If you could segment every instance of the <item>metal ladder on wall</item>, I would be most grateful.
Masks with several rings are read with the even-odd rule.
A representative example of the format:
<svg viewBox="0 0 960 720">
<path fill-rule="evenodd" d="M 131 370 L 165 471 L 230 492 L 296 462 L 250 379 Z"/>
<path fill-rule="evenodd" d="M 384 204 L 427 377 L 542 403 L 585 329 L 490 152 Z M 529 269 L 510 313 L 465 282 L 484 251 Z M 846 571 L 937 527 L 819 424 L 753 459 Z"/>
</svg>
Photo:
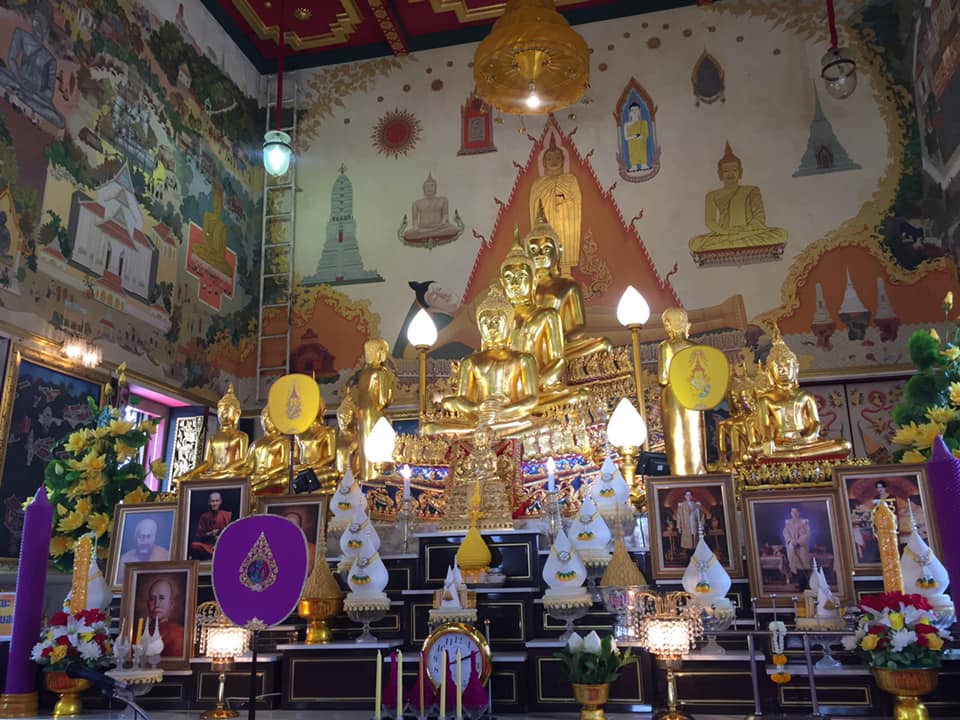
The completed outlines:
<svg viewBox="0 0 960 720">
<path fill-rule="evenodd" d="M 258 322 L 257 363 L 257 400 L 262 399 L 273 380 L 289 372 L 290 363 L 296 217 L 296 191 L 297 160 L 294 154 L 287 173 L 278 179 L 264 172 L 260 287 Z M 296 147 L 299 84 L 295 79 L 282 101 L 282 130 L 290 135 L 292 144 Z M 276 94 L 271 98 L 268 86 L 266 109 L 266 130 L 275 129 Z"/>
</svg>

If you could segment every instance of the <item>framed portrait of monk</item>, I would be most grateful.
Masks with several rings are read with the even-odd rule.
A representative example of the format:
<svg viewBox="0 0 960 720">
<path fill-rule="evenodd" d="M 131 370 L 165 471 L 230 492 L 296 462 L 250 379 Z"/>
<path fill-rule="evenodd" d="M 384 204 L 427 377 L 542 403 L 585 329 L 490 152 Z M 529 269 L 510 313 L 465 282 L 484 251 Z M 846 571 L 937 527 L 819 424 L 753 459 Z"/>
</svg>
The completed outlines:
<svg viewBox="0 0 960 720">
<path fill-rule="evenodd" d="M 717 473 L 697 476 L 672 476 L 650 477 L 646 484 L 646 494 L 649 511 L 649 525 L 651 552 L 651 571 L 654 579 L 675 579 L 682 578 L 700 538 L 701 528 L 704 541 L 731 578 L 742 578 L 744 574 L 737 521 L 733 481 L 730 475 Z"/>
<path fill-rule="evenodd" d="M 171 561 L 177 503 L 154 503 L 117 504 L 114 516 L 114 530 L 111 535 L 106 578 L 113 592 L 119 593 L 123 588 L 126 565 L 130 563 L 143 563 Z"/>
<path fill-rule="evenodd" d="M 248 479 L 213 481 L 198 480 L 179 482 L 175 559 L 199 561 L 200 572 L 209 572 L 216 543 L 219 537 L 229 524 L 249 514 L 250 502 L 250 483 Z"/>
<path fill-rule="evenodd" d="M 147 638 L 143 645 L 158 648 L 161 639 L 160 666 L 169 669 L 181 669 L 189 667 L 193 646 L 197 589 L 198 563 L 194 561 L 169 561 L 149 563 L 128 563 L 125 568 L 120 617 L 121 628 L 133 645 L 141 635 Z"/>
<path fill-rule="evenodd" d="M 839 520 L 837 495 L 832 488 L 766 490 L 762 492 L 744 492 L 742 501 L 751 593 L 768 605 L 773 595 L 783 599 L 783 607 L 790 607 L 790 598 L 807 590 L 815 567 L 822 570 L 831 591 L 842 600 L 853 599 L 853 587 L 846 534 Z"/>
<path fill-rule="evenodd" d="M 326 522 L 330 496 L 325 494 L 305 494 L 301 495 L 267 495 L 257 497 L 257 513 L 282 516 L 302 529 L 307 540 L 308 558 L 308 577 L 313 569 L 318 548 L 325 551 L 326 529 Z"/>
<path fill-rule="evenodd" d="M 925 464 L 896 464 L 896 465 L 840 466 L 834 468 L 835 484 L 840 491 L 843 525 L 847 530 L 851 543 L 853 568 L 859 576 L 878 576 L 882 574 L 878 543 L 872 527 L 872 510 L 882 498 L 896 508 L 899 550 L 902 554 L 914 527 L 936 556 L 942 557 L 935 514 L 930 504 Z"/>
</svg>

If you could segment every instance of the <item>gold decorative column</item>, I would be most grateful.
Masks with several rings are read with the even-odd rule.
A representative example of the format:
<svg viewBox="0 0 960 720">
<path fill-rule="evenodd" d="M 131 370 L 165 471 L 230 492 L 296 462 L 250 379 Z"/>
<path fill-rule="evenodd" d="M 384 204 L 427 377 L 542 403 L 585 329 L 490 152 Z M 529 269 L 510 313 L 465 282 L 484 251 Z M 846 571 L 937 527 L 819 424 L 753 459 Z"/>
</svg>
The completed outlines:
<svg viewBox="0 0 960 720">
<path fill-rule="evenodd" d="M 904 586 L 901 569 L 898 541 L 897 518 L 886 500 L 881 499 L 876 504 L 871 514 L 873 531 L 877 539 L 881 561 L 884 592 L 904 592 Z"/>
</svg>

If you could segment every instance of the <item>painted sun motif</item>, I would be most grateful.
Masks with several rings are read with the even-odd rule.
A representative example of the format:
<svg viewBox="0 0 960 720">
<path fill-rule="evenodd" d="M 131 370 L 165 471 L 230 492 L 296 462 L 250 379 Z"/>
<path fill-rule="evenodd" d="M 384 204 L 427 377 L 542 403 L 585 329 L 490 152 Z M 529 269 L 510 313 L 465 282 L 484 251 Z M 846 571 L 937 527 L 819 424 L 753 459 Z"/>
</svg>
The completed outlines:
<svg viewBox="0 0 960 720">
<path fill-rule="evenodd" d="M 418 118 L 409 111 L 396 109 L 388 112 L 379 119 L 372 132 L 371 138 L 376 149 L 382 155 L 395 158 L 405 155 L 415 147 L 420 138 L 422 126 Z"/>
</svg>

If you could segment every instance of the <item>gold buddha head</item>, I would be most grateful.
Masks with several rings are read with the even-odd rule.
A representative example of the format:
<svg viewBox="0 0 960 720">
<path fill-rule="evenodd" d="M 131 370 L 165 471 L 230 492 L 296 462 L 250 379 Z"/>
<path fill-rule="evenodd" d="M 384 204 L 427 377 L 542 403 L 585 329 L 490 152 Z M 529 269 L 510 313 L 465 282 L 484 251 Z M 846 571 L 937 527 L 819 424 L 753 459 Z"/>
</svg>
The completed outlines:
<svg viewBox="0 0 960 720">
<path fill-rule="evenodd" d="M 688 337 L 691 326 L 686 311 L 682 308 L 675 307 L 664 310 L 661 316 L 662 323 L 670 339 L 684 338 Z"/>
<path fill-rule="evenodd" d="M 435 196 L 437 191 L 437 181 L 433 178 L 431 173 L 428 173 L 428 177 L 423 184 L 423 192 L 425 197 L 429 198 Z"/>
<path fill-rule="evenodd" d="M 726 185 L 737 185 L 742 177 L 742 163 L 738 156 L 734 154 L 728 142 L 725 145 L 725 150 L 724 154 L 718 162 L 718 178 Z"/>
<path fill-rule="evenodd" d="M 513 321 L 515 312 L 512 305 L 506 300 L 500 287 L 496 284 L 492 284 L 486 296 L 477 308 L 476 315 L 477 324 L 483 343 L 483 348 L 498 347 L 506 344 Z"/>
<path fill-rule="evenodd" d="M 524 239 L 524 246 L 538 273 L 550 274 L 559 273 L 562 250 L 562 243 L 556 232 L 548 223 L 541 198 L 538 202 L 536 222 Z"/>
<path fill-rule="evenodd" d="M 766 361 L 766 372 L 771 382 L 778 388 L 787 388 L 796 387 L 798 383 L 799 363 L 797 357 L 782 339 L 779 332 L 775 332 L 774 341 Z"/>
<path fill-rule="evenodd" d="M 524 305 L 532 302 L 535 285 L 535 265 L 516 236 L 509 252 L 500 267 L 500 281 L 507 298 L 512 305 Z"/>
<path fill-rule="evenodd" d="M 378 366 L 385 361 L 389 353 L 389 347 L 387 341 L 381 338 L 368 339 L 364 344 L 364 354 L 365 362 L 370 365 Z"/>
<path fill-rule="evenodd" d="M 550 144 L 543 153 L 543 167 L 546 175 L 558 175 L 564 172 L 565 156 L 563 151 L 556 143 L 556 136 L 551 133 Z"/>
<path fill-rule="evenodd" d="M 231 427 L 235 426 L 239 419 L 241 414 L 241 406 L 239 400 L 235 394 L 234 386 L 230 383 L 225 394 L 221 398 L 218 402 L 217 410 L 218 420 L 221 427 Z"/>
<path fill-rule="evenodd" d="M 260 415 L 261 427 L 266 435 L 277 434 L 277 429 L 269 413 L 269 409 L 266 405 L 262 410 Z"/>
</svg>

